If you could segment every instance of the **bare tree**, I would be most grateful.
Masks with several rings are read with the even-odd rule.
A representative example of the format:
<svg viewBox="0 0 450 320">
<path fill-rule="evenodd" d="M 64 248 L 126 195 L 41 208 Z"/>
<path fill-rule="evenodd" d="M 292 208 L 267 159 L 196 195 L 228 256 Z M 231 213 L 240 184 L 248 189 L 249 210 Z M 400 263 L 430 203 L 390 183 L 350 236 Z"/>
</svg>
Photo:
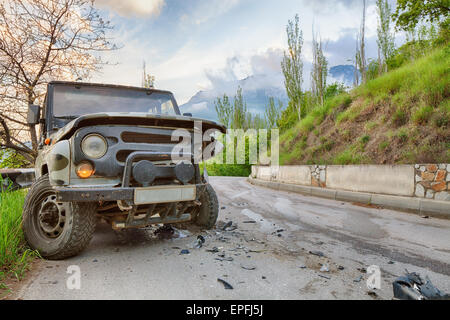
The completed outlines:
<svg viewBox="0 0 450 320">
<path fill-rule="evenodd" d="M 99 70 L 104 63 L 99 56 L 100 52 L 116 49 L 115 45 L 111 43 L 106 33 L 111 27 L 109 21 L 104 21 L 96 9 L 92 0 L 16 0 L 0 2 L 0 142 L 0 148 L 7 148 L 15 150 L 32 162 L 36 156 L 38 143 L 35 125 L 28 126 L 26 122 L 26 114 L 28 105 L 37 103 L 42 104 L 47 82 L 58 79 L 72 80 L 88 78 L 92 72 Z M 32 145 L 24 143 L 28 134 Z"/>
<path fill-rule="evenodd" d="M 303 63 L 301 59 L 303 43 L 303 34 L 300 28 L 298 15 L 296 15 L 294 21 L 289 20 L 286 29 L 288 41 L 288 50 L 284 52 L 284 56 L 281 65 L 285 81 L 285 86 L 290 102 L 294 107 L 298 114 L 298 119 L 301 120 L 301 112 L 302 106 L 301 106 L 303 75 Z"/>
</svg>

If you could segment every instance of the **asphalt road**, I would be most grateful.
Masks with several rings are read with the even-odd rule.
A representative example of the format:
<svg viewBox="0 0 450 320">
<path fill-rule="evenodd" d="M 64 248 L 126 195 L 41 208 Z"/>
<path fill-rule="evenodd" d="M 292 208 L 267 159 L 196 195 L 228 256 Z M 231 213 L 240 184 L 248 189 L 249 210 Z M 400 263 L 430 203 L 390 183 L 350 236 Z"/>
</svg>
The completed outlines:
<svg viewBox="0 0 450 320">
<path fill-rule="evenodd" d="M 154 234 L 155 229 L 135 230 L 117 235 L 107 224 L 99 223 L 95 236 L 89 247 L 79 256 L 62 261 L 40 261 L 30 278 L 12 298 L 27 299 L 392 299 L 392 281 L 407 269 L 429 277 L 441 291 L 450 292 L 450 220 L 426 219 L 419 216 L 390 210 L 364 207 L 332 200 L 311 197 L 252 186 L 242 178 L 211 178 L 211 182 L 218 194 L 220 205 L 219 225 L 230 221 L 238 228 L 231 231 L 213 230 L 205 232 L 194 228 L 180 229 L 170 238 Z M 381 288 L 375 291 L 377 295 L 370 295 L 365 280 L 370 276 L 363 271 L 372 265 L 380 266 L 381 274 Z M 69 290 L 66 285 L 68 277 L 67 268 L 72 265 L 79 266 L 81 273 L 80 289 Z M 205 237 L 205 244 L 199 249 L 193 247 L 199 234 Z M 219 278 L 233 285 L 233 290 L 225 289 Z M 322 251 L 324 257 L 313 255 L 309 251 Z M 189 254 L 180 254 L 182 249 L 189 249 Z M 216 246 L 220 252 L 208 252 Z M 324 264 L 329 271 L 320 271 Z"/>
</svg>

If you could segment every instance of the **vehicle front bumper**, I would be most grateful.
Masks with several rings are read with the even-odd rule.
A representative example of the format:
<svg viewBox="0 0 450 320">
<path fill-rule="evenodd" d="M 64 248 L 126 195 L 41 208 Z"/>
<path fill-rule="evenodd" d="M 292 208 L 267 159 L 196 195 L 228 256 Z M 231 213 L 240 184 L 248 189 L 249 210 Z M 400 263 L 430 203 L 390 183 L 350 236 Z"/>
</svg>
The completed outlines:
<svg viewBox="0 0 450 320">
<path fill-rule="evenodd" d="M 198 198 L 204 191 L 206 184 L 198 184 L 196 185 L 165 185 L 142 188 L 126 188 L 122 187 L 100 188 L 82 188 L 60 187 L 55 187 L 57 197 L 57 201 L 64 202 L 86 202 L 115 201 L 120 200 L 132 205 L 154 204 L 165 203 L 185 202 L 198 200 Z"/>
</svg>

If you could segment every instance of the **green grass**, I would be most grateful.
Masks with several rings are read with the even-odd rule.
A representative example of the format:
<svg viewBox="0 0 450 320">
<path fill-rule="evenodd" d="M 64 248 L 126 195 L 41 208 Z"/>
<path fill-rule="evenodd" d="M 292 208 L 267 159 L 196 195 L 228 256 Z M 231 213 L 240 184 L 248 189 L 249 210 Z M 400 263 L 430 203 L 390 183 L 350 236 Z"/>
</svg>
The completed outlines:
<svg viewBox="0 0 450 320">
<path fill-rule="evenodd" d="M 36 254 L 25 246 L 23 234 L 21 229 L 22 211 L 26 191 L 22 190 L 12 192 L 6 191 L 0 193 L 0 289 L 7 289 L 4 282 L 7 277 L 14 277 L 20 280 L 23 277 L 31 258 Z"/>
<path fill-rule="evenodd" d="M 229 164 L 206 163 L 207 172 L 209 176 L 221 176 L 242 177 L 248 177 L 251 173 L 251 165 Z M 201 162 L 200 167 L 202 173 L 205 164 Z"/>
<path fill-rule="evenodd" d="M 450 46 L 446 44 L 431 51 L 428 55 L 405 64 L 352 90 L 351 92 L 342 94 L 314 108 L 300 121 L 280 135 L 280 164 L 295 164 L 322 163 L 326 164 L 397 163 L 420 163 L 424 161 L 439 162 L 449 162 L 448 142 L 450 119 Z M 432 145 L 425 154 L 423 143 Z"/>
</svg>

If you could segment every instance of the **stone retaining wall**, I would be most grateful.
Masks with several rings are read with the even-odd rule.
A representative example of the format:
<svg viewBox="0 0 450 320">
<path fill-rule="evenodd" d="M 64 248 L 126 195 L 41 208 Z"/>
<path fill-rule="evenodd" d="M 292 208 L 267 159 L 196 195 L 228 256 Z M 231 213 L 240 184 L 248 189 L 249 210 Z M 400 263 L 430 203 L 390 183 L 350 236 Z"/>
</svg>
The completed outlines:
<svg viewBox="0 0 450 320">
<path fill-rule="evenodd" d="M 252 166 L 252 178 L 267 181 L 309 186 L 337 190 L 343 190 L 357 192 L 366 192 L 374 194 L 414 197 L 444 201 L 450 201 L 450 164 L 418 164 L 414 165 L 359 165 L 337 166 L 314 165 L 292 166 Z"/>
<path fill-rule="evenodd" d="M 437 164 L 421 165 L 417 164 L 415 167 L 415 196 L 421 198 L 433 199 L 443 201 L 450 201 L 450 164 Z"/>
</svg>

